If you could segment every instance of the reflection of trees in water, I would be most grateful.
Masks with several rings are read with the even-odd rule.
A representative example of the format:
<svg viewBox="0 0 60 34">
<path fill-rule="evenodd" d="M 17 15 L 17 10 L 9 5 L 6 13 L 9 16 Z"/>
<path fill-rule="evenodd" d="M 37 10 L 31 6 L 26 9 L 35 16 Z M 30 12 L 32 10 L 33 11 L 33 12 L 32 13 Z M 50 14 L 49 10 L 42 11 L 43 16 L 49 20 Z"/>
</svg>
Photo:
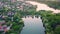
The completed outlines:
<svg viewBox="0 0 60 34">
<path fill-rule="evenodd" d="M 21 17 L 24 18 L 31 18 L 29 17 L 34 18 L 40 18 L 40 16 L 32 16 L 28 15 L 26 16 Z"/>
</svg>

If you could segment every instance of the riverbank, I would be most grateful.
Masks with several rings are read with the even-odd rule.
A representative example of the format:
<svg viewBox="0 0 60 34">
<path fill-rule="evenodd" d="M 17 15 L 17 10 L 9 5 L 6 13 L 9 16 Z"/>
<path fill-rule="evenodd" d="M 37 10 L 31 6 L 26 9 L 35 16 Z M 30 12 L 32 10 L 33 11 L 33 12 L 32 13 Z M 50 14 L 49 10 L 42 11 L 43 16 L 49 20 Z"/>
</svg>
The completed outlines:
<svg viewBox="0 0 60 34">
<path fill-rule="evenodd" d="M 60 34 L 59 31 L 60 33 L 60 28 L 59 30 L 60 26 L 60 22 L 59 24 L 60 20 L 59 22 L 60 18 L 58 17 L 60 17 L 60 13 L 54 14 L 52 14 L 52 12 L 42 10 L 42 11 L 37 12 L 40 13 L 42 21 L 44 25 L 42 26 L 44 26 L 46 31 L 44 32 L 47 34 Z"/>
<path fill-rule="evenodd" d="M 55 9 L 48 7 L 50 6 L 40 3 L 42 4 L 38 3 L 33 2 L 35 1 L 31 2 L 30 1 L 27 3 L 31 3 L 33 5 L 37 5 L 38 7 L 36 8 L 39 8 L 35 10 L 37 10 L 36 13 L 34 11 L 35 14 L 32 15 L 41 15 L 42 17 L 42 21 L 46 30 L 46 32 L 45 30 L 46 34 L 59 34 L 60 30 L 59 28 L 60 26 L 59 27 L 60 23 L 59 24 L 60 20 L 59 22 L 60 18 L 59 20 L 60 14 L 60 10 L 57 9 L 56 11 Z M 42 5 L 42 6 L 41 7 L 41 5 Z M 41 10 L 41 8 L 42 8 L 42 9 Z M 40 10 L 42 11 L 39 11 Z M 56 13 L 56 14 L 55 15 L 55 13 Z"/>
<path fill-rule="evenodd" d="M 46 4 L 33 1 L 27 1 L 25 2 L 29 3 L 33 5 L 37 5 L 37 7 L 36 11 L 42 10 L 53 11 L 53 13 L 59 13 L 60 11 L 60 10 L 56 9 L 55 11 L 55 9 L 50 7 Z"/>
</svg>

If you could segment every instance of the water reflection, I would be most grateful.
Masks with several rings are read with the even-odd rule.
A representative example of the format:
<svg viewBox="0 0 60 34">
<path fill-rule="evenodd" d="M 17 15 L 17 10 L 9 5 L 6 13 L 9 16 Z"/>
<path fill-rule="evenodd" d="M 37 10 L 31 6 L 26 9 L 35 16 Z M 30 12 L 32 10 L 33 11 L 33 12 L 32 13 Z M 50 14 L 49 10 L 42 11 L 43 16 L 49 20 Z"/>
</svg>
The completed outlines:
<svg viewBox="0 0 60 34">
<path fill-rule="evenodd" d="M 33 18 L 31 19 L 36 18 L 40 19 L 40 16 L 23 16 L 23 18 Z"/>
<path fill-rule="evenodd" d="M 43 24 L 41 18 L 36 16 L 31 16 L 33 17 L 29 16 L 24 16 L 26 17 L 22 18 L 24 22 L 25 26 L 24 25 L 22 32 L 21 30 L 21 34 L 45 34 L 44 30 L 45 30 L 43 26 Z"/>
</svg>

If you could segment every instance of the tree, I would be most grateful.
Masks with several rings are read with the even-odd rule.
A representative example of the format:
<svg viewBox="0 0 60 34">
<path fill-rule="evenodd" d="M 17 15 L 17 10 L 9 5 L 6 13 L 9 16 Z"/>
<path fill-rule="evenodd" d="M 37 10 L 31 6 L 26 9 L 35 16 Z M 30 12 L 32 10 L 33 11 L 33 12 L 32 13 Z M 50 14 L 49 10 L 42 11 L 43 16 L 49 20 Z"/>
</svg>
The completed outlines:
<svg viewBox="0 0 60 34">
<path fill-rule="evenodd" d="M 60 34 L 60 25 L 58 25 L 55 29 L 55 34 Z"/>
</svg>

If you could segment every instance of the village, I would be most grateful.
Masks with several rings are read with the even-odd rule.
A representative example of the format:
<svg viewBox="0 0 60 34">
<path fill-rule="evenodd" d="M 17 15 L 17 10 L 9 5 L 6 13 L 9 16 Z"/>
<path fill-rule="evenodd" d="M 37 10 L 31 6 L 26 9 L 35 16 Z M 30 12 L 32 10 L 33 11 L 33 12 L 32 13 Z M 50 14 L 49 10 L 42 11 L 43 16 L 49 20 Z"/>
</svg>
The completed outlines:
<svg viewBox="0 0 60 34">
<path fill-rule="evenodd" d="M 41 33 L 41 34 L 60 34 L 60 5 L 58 1 L 56 4 L 55 4 L 55 2 L 51 1 L 50 3 L 49 2 L 46 2 L 46 3 L 40 3 L 35 1 L 25 1 L 25 0 L 0 0 L 0 32 L 1 34 L 40 34 Z M 53 3 L 52 5 L 51 2 Z M 49 5 L 51 5 L 49 6 Z M 33 32 L 31 33 L 31 32 Z M 48 4 L 47 4 L 48 3 Z M 56 4 L 57 4 L 57 5 Z M 55 5 L 56 5 L 56 6 Z M 51 6 L 51 7 L 50 7 Z M 58 9 L 57 8 L 58 8 Z"/>
<path fill-rule="evenodd" d="M 35 6 L 31 4 L 26 2 L 23 0 L 18 0 L 20 1 L 16 0 L 9 0 L 11 1 L 7 1 L 3 3 L 4 2 L 0 2 L 0 8 L 7 7 L 7 8 L 12 9 L 14 10 L 15 8 L 21 10 L 26 10 L 33 9 L 34 7 L 34 10 L 37 6 L 35 4 Z"/>
<path fill-rule="evenodd" d="M 11 0 L 6 2 L 0 1 L 0 32 L 3 34 L 4 34 L 9 30 L 11 29 L 12 25 L 12 23 L 8 25 L 7 24 L 8 21 L 13 21 L 11 22 L 15 21 L 13 19 L 16 12 L 13 10 L 17 9 L 22 11 L 26 11 L 27 10 L 32 9 L 33 5 L 30 4 L 25 2 L 26 1 L 19 1 Z M 3 9 L 7 8 L 8 9 L 4 10 Z M 9 11 L 6 10 L 8 10 L 9 8 Z M 10 3 L 9 4 L 9 2 L 10 2 Z M 17 2 L 18 2 L 18 3 L 17 4 Z M 12 3 L 13 3 L 13 4 L 12 5 Z M 12 10 L 12 11 L 11 12 L 11 10 Z"/>
</svg>

